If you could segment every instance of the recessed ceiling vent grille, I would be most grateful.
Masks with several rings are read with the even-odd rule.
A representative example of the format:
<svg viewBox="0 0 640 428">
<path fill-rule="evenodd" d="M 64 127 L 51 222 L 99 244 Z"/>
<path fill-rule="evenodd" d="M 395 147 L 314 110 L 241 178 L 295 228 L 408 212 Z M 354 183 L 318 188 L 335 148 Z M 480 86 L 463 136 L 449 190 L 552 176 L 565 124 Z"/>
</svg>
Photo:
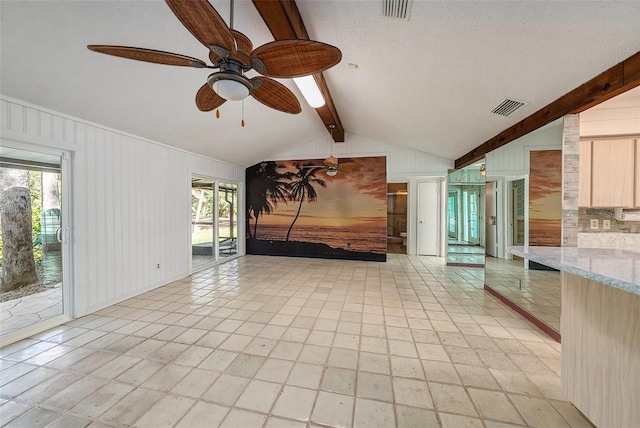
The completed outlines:
<svg viewBox="0 0 640 428">
<path fill-rule="evenodd" d="M 522 101 L 511 99 L 505 99 L 496 107 L 492 111 L 492 113 L 505 116 L 509 116 L 517 110 L 528 103 Z"/>
<path fill-rule="evenodd" d="M 383 12 L 385 17 L 397 18 L 404 19 L 409 19 L 409 14 L 411 6 L 412 0 L 383 0 Z"/>
</svg>

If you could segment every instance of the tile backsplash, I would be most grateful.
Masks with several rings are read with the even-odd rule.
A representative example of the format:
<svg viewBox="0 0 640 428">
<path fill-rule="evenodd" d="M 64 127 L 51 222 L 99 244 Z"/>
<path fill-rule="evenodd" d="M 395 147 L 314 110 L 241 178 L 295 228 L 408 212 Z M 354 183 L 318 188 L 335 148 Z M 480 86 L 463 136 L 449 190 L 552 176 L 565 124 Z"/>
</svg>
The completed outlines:
<svg viewBox="0 0 640 428">
<path fill-rule="evenodd" d="M 619 221 L 614 218 L 614 209 L 598 208 L 580 208 L 578 214 L 578 231 L 581 233 L 629 233 L 640 234 L 640 221 Z M 599 226 L 598 230 L 592 230 L 590 227 L 590 223 L 591 219 L 599 219 Z M 610 230 L 603 230 L 602 220 L 610 220 Z"/>
</svg>

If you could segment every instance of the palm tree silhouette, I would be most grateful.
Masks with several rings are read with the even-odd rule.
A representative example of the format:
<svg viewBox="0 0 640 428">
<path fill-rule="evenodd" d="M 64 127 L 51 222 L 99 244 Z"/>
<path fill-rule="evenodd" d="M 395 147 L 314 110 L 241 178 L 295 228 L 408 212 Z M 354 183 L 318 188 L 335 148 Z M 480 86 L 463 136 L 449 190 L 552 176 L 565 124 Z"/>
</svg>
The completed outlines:
<svg viewBox="0 0 640 428">
<path fill-rule="evenodd" d="M 323 180 L 316 177 L 316 173 L 325 169 L 322 167 L 315 167 L 310 163 L 306 163 L 301 166 L 297 163 L 294 163 L 294 167 L 298 170 L 293 175 L 293 180 L 289 185 L 290 199 L 294 201 L 298 200 L 300 201 L 296 216 L 290 226 L 286 237 L 286 241 L 289 241 L 291 231 L 300 214 L 302 204 L 306 196 L 307 202 L 315 202 L 317 199 L 317 193 L 314 187 L 314 183 L 322 187 L 326 187 L 326 182 Z"/>
<path fill-rule="evenodd" d="M 273 161 L 269 161 L 258 164 L 247 170 L 247 225 L 250 217 L 255 219 L 252 237 L 250 227 L 247 228 L 249 238 L 257 239 L 257 227 L 259 217 L 264 213 L 271 213 L 277 206 L 278 201 L 284 201 L 285 203 L 290 196 L 289 191 L 289 184 L 286 180 L 290 179 L 295 175 L 291 172 L 282 173 L 277 170 L 285 168 L 284 164 L 280 164 Z"/>
</svg>

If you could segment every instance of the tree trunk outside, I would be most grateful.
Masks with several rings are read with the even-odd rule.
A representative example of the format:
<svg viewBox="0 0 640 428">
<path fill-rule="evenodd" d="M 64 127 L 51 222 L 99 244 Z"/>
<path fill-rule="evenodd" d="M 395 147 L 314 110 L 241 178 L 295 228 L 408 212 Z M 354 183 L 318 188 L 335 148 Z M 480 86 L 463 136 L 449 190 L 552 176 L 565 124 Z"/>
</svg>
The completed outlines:
<svg viewBox="0 0 640 428">
<path fill-rule="evenodd" d="M 33 252 L 30 190 L 26 187 L 11 187 L 3 192 L 0 204 L 0 220 L 2 228 L 3 249 L 2 247 L 3 263 L 2 271 L 0 275 L 0 291 L 10 291 L 37 281 L 37 277 Z"/>
<path fill-rule="evenodd" d="M 59 183 L 59 174 L 50 172 L 42 172 L 42 193 L 43 211 L 51 209 L 60 209 L 60 194 L 58 185 Z"/>
</svg>

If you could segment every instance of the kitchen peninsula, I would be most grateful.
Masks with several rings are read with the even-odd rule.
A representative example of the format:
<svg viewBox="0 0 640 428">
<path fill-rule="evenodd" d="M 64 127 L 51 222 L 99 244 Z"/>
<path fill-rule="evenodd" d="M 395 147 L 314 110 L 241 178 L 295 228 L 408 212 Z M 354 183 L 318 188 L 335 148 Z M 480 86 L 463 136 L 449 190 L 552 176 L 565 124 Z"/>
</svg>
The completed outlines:
<svg viewBox="0 0 640 428">
<path fill-rule="evenodd" d="M 558 247 L 526 247 L 509 247 L 508 251 L 515 255 L 562 271 L 561 306 L 562 361 L 561 374 L 563 392 L 570 401 L 598 427 L 635 427 L 640 419 L 640 252 L 613 249 Z"/>
</svg>

